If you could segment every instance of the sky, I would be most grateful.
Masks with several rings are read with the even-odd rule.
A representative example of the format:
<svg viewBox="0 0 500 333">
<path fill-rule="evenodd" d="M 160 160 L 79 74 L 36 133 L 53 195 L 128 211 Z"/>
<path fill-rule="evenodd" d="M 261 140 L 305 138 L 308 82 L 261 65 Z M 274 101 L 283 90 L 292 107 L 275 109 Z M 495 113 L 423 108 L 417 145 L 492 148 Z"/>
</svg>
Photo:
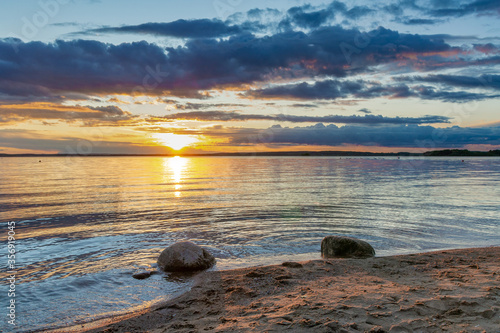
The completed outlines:
<svg viewBox="0 0 500 333">
<path fill-rule="evenodd" d="M 0 15 L 0 153 L 125 154 L 157 154 L 280 151 L 321 151 L 340 150 L 382 152 L 422 152 L 438 149 L 460 149 L 483 150 L 500 149 L 500 2 L 496 0 L 303 1 L 299 0 L 187 0 L 180 2 L 153 0 L 140 1 L 122 0 L 26 0 L 4 3 Z"/>
</svg>

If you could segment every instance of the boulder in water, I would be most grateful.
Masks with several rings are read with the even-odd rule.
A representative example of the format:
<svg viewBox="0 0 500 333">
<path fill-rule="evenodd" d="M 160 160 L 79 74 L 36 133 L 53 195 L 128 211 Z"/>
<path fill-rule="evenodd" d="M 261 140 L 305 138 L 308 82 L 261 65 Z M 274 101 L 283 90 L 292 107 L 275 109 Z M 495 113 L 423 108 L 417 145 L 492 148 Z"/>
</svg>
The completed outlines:
<svg viewBox="0 0 500 333">
<path fill-rule="evenodd" d="M 375 256 L 375 251 L 372 246 L 368 243 L 359 239 L 341 236 L 327 236 L 322 240 L 321 247 L 321 253 L 323 257 L 328 258 L 366 258 Z"/>
<path fill-rule="evenodd" d="M 185 241 L 173 244 L 164 250 L 160 255 L 157 261 L 159 267 L 166 272 L 183 272 L 203 270 L 212 267 L 216 261 L 214 257 L 207 251 L 194 243 Z"/>
</svg>

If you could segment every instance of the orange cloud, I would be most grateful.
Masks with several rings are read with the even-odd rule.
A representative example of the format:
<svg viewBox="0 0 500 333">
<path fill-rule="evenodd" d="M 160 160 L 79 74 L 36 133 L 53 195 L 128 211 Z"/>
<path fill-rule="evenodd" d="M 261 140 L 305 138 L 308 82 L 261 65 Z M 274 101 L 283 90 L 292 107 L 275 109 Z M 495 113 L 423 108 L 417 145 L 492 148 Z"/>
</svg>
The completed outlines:
<svg viewBox="0 0 500 333">
<path fill-rule="evenodd" d="M 86 126 L 111 125 L 119 123 L 123 125 L 130 121 L 135 122 L 138 117 L 115 106 L 100 106 L 96 107 L 90 106 L 82 106 L 78 105 L 74 106 L 43 102 L 34 102 L 23 104 L 8 104 L 0 105 L 0 110 L 1 122 L 6 123 L 16 123 L 30 121 L 38 121 L 55 120 L 68 123 L 83 122 Z"/>
</svg>

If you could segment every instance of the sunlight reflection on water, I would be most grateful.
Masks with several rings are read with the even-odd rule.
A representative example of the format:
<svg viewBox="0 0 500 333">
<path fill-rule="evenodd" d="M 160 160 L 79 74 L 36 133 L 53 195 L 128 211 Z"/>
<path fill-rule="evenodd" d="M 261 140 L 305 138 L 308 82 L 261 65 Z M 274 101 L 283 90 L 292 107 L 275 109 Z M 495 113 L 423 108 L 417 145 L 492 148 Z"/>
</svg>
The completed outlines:
<svg viewBox="0 0 500 333">
<path fill-rule="evenodd" d="M 380 255 L 498 244 L 500 197 L 500 158 L 455 159 L 451 158 L 424 159 L 308 157 L 214 157 L 210 158 L 162 157 L 88 157 L 84 158 L 44 158 L 42 163 L 33 158 L 1 158 L 0 199 L 2 222 L 15 220 L 18 256 L 19 317 L 23 328 L 30 330 L 51 325 L 66 324 L 137 306 L 145 306 L 190 287 L 186 282 L 167 281 L 159 274 L 141 282 L 130 277 L 137 269 L 152 268 L 161 249 L 177 241 L 190 240 L 207 247 L 218 259 L 217 270 L 291 260 L 313 259 L 319 257 L 320 240 L 326 235 L 339 233 L 368 240 Z"/>
</svg>

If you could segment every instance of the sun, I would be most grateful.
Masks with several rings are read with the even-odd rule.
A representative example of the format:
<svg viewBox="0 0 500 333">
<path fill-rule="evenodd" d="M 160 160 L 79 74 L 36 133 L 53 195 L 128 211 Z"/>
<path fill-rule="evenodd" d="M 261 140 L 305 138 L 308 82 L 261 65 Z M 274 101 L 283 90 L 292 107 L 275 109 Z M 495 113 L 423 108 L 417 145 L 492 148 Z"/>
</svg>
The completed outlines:
<svg viewBox="0 0 500 333">
<path fill-rule="evenodd" d="M 179 150 L 186 147 L 191 145 L 199 141 L 199 139 L 193 136 L 187 135 L 182 135 L 170 133 L 156 133 L 152 135 L 156 141 L 160 144 L 171 148 L 175 150 Z"/>
</svg>

